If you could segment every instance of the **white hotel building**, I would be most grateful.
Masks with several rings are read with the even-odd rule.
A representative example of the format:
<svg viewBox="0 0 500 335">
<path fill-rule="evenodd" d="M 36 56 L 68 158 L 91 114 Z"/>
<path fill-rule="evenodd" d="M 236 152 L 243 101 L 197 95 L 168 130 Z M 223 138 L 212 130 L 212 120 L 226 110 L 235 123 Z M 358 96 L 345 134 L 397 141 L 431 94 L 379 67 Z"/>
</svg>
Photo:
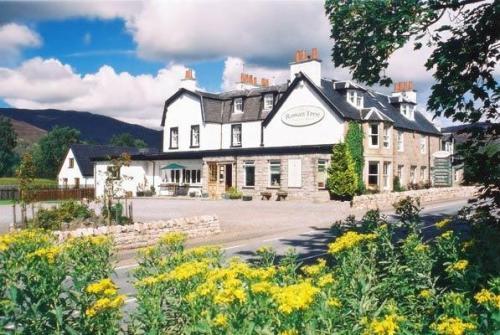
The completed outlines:
<svg viewBox="0 0 500 335">
<path fill-rule="evenodd" d="M 321 77 L 321 63 L 316 48 L 310 54 L 298 50 L 290 67 L 290 82 L 271 86 L 266 78 L 257 83 L 257 78 L 243 73 L 237 90 L 219 93 L 210 93 L 197 90 L 192 71 L 188 70 L 181 89 L 166 100 L 161 121 L 164 136 L 162 153 L 133 155 L 130 166 L 121 168 L 121 176 L 127 176 L 122 183 L 122 188 L 133 195 L 138 191 L 153 187 L 158 194 L 187 193 L 218 198 L 232 186 L 246 194 L 259 196 L 263 192 L 270 192 L 274 195 L 279 190 L 287 192 L 289 198 L 310 197 L 329 197 L 325 189 L 326 169 L 329 163 L 332 146 L 343 141 L 350 120 L 362 124 L 364 133 L 364 180 L 367 187 L 381 191 L 392 191 L 394 176 L 399 176 L 402 185 L 431 182 L 432 154 L 439 150 L 441 133 L 416 108 L 416 93 L 409 82 L 397 84 L 395 92 L 388 96 L 350 82 L 325 79 Z M 104 175 L 110 164 L 102 158 L 95 158 L 97 195 L 103 195 Z"/>
</svg>

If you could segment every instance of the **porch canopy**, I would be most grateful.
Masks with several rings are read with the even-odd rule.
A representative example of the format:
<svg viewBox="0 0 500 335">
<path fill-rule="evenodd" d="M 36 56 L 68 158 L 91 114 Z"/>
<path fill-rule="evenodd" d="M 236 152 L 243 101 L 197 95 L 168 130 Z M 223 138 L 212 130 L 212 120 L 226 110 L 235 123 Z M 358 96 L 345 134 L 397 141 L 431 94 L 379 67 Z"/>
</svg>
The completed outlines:
<svg viewBox="0 0 500 335">
<path fill-rule="evenodd" d="M 160 168 L 162 170 L 168 169 L 173 170 L 180 170 L 185 169 L 185 166 L 183 166 L 179 164 L 175 163 L 170 163 L 172 164 L 169 164 Z"/>
</svg>

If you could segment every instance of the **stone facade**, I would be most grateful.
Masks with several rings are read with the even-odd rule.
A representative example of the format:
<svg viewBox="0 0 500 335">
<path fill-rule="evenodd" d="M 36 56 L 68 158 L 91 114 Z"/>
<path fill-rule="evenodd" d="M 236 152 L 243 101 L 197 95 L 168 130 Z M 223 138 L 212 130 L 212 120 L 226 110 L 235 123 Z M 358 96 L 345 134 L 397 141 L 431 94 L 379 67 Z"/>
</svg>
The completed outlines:
<svg viewBox="0 0 500 335">
<path fill-rule="evenodd" d="M 71 237 L 106 235 L 113 238 L 116 250 L 132 249 L 145 247 L 156 243 L 161 235 L 171 232 L 185 232 L 189 238 L 201 237 L 219 233 L 221 232 L 220 223 L 218 217 L 214 215 L 199 216 L 155 221 L 143 223 L 136 223 L 129 225 L 125 225 L 103 226 L 95 228 L 82 228 L 71 231 L 57 231 L 55 234 L 61 242 Z"/>
<path fill-rule="evenodd" d="M 368 195 L 355 196 L 352 202 L 352 206 L 357 209 L 378 209 L 391 208 L 393 204 L 404 198 L 409 196 L 415 198 L 419 198 L 421 203 L 458 199 L 462 199 L 472 197 L 477 193 L 478 188 L 473 186 L 464 187 L 457 187 L 435 188 L 408 191 L 404 192 L 384 193 Z"/>
</svg>

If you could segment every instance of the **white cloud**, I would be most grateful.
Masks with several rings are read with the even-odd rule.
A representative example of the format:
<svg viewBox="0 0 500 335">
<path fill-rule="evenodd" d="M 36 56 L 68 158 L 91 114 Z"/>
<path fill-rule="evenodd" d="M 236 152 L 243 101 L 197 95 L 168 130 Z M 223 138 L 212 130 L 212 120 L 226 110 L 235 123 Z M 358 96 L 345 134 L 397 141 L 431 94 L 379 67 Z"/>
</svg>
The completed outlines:
<svg viewBox="0 0 500 335">
<path fill-rule="evenodd" d="M 0 68 L 0 96 L 10 105 L 17 108 L 26 108 L 30 109 L 49 108 L 64 109 L 95 112 L 125 121 L 132 122 L 148 126 L 158 127 L 161 119 L 162 109 L 165 99 L 176 91 L 179 87 L 186 69 L 183 65 L 172 64 L 160 70 L 154 75 L 145 74 L 134 76 L 127 72 L 117 73 L 112 67 L 104 65 L 95 73 L 83 75 L 76 73 L 70 66 L 55 59 L 48 59 L 34 58 L 25 62 L 20 66 L 14 69 Z"/>
<path fill-rule="evenodd" d="M 0 64 L 11 63 L 15 61 L 19 56 L 22 49 L 30 47 L 37 47 L 41 45 L 42 41 L 40 37 L 37 33 L 26 26 L 13 23 L 9 23 L 0 26 Z"/>
<path fill-rule="evenodd" d="M 88 32 L 87 31 L 84 35 L 82 40 L 83 40 L 84 45 L 89 45 L 92 41 L 92 35 Z"/>
</svg>

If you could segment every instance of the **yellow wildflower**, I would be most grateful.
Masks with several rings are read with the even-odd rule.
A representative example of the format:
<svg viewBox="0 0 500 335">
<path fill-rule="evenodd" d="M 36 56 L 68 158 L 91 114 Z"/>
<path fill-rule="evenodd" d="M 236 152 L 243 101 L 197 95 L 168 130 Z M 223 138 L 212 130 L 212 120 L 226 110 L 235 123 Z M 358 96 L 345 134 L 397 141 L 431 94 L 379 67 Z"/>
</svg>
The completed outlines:
<svg viewBox="0 0 500 335">
<path fill-rule="evenodd" d="M 319 287 L 324 287 L 333 283 L 334 281 L 333 275 L 331 274 L 328 274 L 324 275 L 319 278 L 317 283 Z"/>
<path fill-rule="evenodd" d="M 184 256 L 189 257 L 195 257 L 200 258 L 209 256 L 220 253 L 221 252 L 221 248 L 217 246 L 199 246 L 201 247 L 197 247 L 186 250 L 183 252 Z"/>
<path fill-rule="evenodd" d="M 317 264 L 313 265 L 305 266 L 302 268 L 302 271 L 309 276 L 315 276 L 321 273 L 324 269 L 326 265 L 326 261 L 323 259 L 319 259 Z"/>
<path fill-rule="evenodd" d="M 425 290 L 420 291 L 419 296 L 420 297 L 424 299 L 428 299 L 432 296 L 432 292 L 429 290 L 427 289 L 423 289 Z"/>
<path fill-rule="evenodd" d="M 272 294 L 273 299 L 277 302 L 279 311 L 286 314 L 289 314 L 295 311 L 307 309 L 314 301 L 314 296 L 320 291 L 317 287 L 312 286 L 310 282 L 306 281 L 301 283 L 278 288 Z"/>
<path fill-rule="evenodd" d="M 459 272 L 463 271 L 468 267 L 469 263 L 467 260 L 460 260 L 456 262 L 449 265 L 446 270 L 449 272 L 455 271 L 459 271 Z"/>
<path fill-rule="evenodd" d="M 437 222 L 435 225 L 437 228 L 442 229 L 444 228 L 451 223 L 451 219 L 447 218 L 445 219 L 443 219 Z"/>
<path fill-rule="evenodd" d="M 226 327 L 228 323 L 227 316 L 223 314 L 219 313 L 220 314 L 217 314 L 213 320 L 214 325 L 218 327 Z"/>
<path fill-rule="evenodd" d="M 444 239 L 448 239 L 452 237 L 453 235 L 453 231 L 449 230 L 451 231 L 447 231 L 439 236 L 440 238 Z"/>
<path fill-rule="evenodd" d="M 232 303 L 235 301 L 242 303 L 246 301 L 246 293 L 243 287 L 241 280 L 233 278 L 228 278 L 223 284 L 223 288 L 215 295 L 214 300 L 215 303 L 221 305 L 227 305 Z"/>
<path fill-rule="evenodd" d="M 334 254 L 351 248 L 363 241 L 375 239 L 377 235 L 372 233 L 370 234 L 361 234 L 353 231 L 349 231 L 340 237 L 336 239 L 337 240 L 329 245 L 329 253 Z"/>
<path fill-rule="evenodd" d="M 472 247 L 475 243 L 475 240 L 474 239 L 467 241 L 463 242 L 462 247 L 462 251 L 466 251 Z"/>
<path fill-rule="evenodd" d="M 172 233 L 167 233 L 161 236 L 160 238 L 160 242 L 169 245 L 177 245 L 182 244 L 186 240 L 187 236 L 185 233 L 177 232 L 170 232 Z"/>
<path fill-rule="evenodd" d="M 257 254 L 261 254 L 272 253 L 273 251 L 272 247 L 266 246 L 261 246 L 263 247 L 259 247 L 256 251 Z"/>
<path fill-rule="evenodd" d="M 331 299 L 327 300 L 327 306 L 335 308 L 340 308 L 342 305 L 341 301 L 339 299 L 335 298 L 329 298 Z"/>
<path fill-rule="evenodd" d="M 276 286 L 269 282 L 259 282 L 252 285 L 251 284 L 251 289 L 252 293 L 258 294 L 261 293 L 265 294 L 273 292 L 272 291 L 274 287 Z"/>
<path fill-rule="evenodd" d="M 175 268 L 167 275 L 166 279 L 168 280 L 183 281 L 191 279 L 193 277 L 203 273 L 207 271 L 209 264 L 206 260 L 202 261 L 193 261 L 184 263 L 180 265 Z"/>
<path fill-rule="evenodd" d="M 368 328 L 364 334 L 369 335 L 394 335 L 399 329 L 398 322 L 403 319 L 395 314 L 391 314 L 386 316 L 380 320 L 374 320 L 370 323 Z"/>
<path fill-rule="evenodd" d="M 290 330 L 285 330 L 281 332 L 280 331 L 280 335 L 297 335 L 299 334 L 297 330 L 293 329 L 288 329 Z"/>
<path fill-rule="evenodd" d="M 428 250 L 429 248 L 429 246 L 425 244 L 421 243 L 420 243 L 413 249 L 417 252 L 424 252 Z"/>
<path fill-rule="evenodd" d="M 476 326 L 470 323 L 465 322 L 458 318 L 452 317 L 446 317 L 441 320 L 437 323 L 433 324 L 432 327 L 438 334 L 443 335 L 462 335 L 469 331 L 475 330 Z"/>
<path fill-rule="evenodd" d="M 500 309 L 500 295 L 497 295 L 490 291 L 486 289 L 482 289 L 481 291 L 477 293 L 474 297 L 476 301 L 480 304 L 491 304 L 498 309 Z"/>
<path fill-rule="evenodd" d="M 86 288 L 86 292 L 92 294 L 103 294 L 108 296 L 116 294 L 117 290 L 116 286 L 111 279 L 107 278 L 106 278 L 99 281 L 89 284 Z"/>
<path fill-rule="evenodd" d="M 160 275 L 150 276 L 146 277 L 136 282 L 136 286 L 152 286 L 157 284 L 163 282 L 167 281 L 167 278 L 168 274 L 158 274 Z"/>
<path fill-rule="evenodd" d="M 120 308 L 124 304 L 125 300 L 125 295 L 119 295 L 113 298 L 106 297 L 99 299 L 93 304 L 88 308 L 86 309 L 85 314 L 89 317 L 93 317 L 98 314 L 104 311 L 111 310 L 116 310 Z"/>
<path fill-rule="evenodd" d="M 28 255 L 28 256 L 32 258 L 34 257 L 38 257 L 46 259 L 49 264 L 53 264 L 55 260 L 62 251 L 62 248 L 59 246 L 51 246 L 53 247 L 49 247 L 41 248 L 35 251 Z"/>
</svg>

